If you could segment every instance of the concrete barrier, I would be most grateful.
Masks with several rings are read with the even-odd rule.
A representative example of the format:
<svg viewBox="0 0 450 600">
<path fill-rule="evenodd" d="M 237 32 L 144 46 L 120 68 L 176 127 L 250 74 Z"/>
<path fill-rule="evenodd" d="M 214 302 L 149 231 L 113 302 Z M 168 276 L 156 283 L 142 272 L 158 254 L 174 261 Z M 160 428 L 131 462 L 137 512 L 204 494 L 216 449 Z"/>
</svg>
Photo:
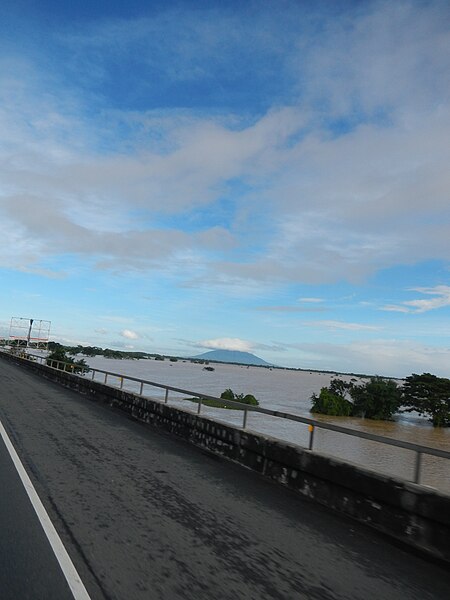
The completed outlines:
<svg viewBox="0 0 450 600">
<path fill-rule="evenodd" d="M 355 465 L 253 432 L 248 431 L 153 400 L 27 360 L 1 353 L 2 357 L 12 361 L 48 379 L 87 396 L 94 400 L 119 409 L 136 419 L 151 426 L 161 428 L 197 446 L 247 467 L 313 501 L 357 520 L 413 548 L 440 560 L 450 563 L 450 497 L 430 488 L 413 484 L 399 479 L 375 473 Z"/>
</svg>

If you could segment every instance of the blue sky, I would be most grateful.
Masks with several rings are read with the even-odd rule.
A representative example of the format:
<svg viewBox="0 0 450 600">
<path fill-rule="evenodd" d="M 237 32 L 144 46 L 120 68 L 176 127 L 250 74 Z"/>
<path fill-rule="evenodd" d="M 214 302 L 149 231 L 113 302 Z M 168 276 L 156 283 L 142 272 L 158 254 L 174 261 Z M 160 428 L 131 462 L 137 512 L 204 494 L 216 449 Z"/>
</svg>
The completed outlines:
<svg viewBox="0 0 450 600">
<path fill-rule="evenodd" d="M 217 347 L 250 351 L 276 364 L 294 367 L 375 373 L 397 376 L 426 371 L 449 377 L 450 359 L 450 110 L 450 9 L 447 1 L 337 2 L 32 2 L 3 2 L 0 27 L 0 335 L 8 335 L 11 316 L 51 320 L 53 340 L 189 356 Z"/>
</svg>

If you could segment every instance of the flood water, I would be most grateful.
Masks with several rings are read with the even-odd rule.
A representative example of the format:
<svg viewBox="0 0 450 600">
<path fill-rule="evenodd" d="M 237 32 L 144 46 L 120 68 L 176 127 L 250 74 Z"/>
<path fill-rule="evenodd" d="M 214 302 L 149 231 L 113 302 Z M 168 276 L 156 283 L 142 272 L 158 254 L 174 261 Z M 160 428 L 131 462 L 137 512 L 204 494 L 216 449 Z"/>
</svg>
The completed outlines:
<svg viewBox="0 0 450 600">
<path fill-rule="evenodd" d="M 259 401 L 261 407 L 325 421 L 358 430 L 443 450 L 450 451 L 450 428 L 435 428 L 425 419 L 413 413 L 401 414 L 392 422 L 345 417 L 310 415 L 311 394 L 329 383 L 333 375 L 306 371 L 294 371 L 224 364 L 212 364 L 214 371 L 205 371 L 202 365 L 180 360 L 176 362 L 148 360 L 118 360 L 94 357 L 85 359 L 91 367 L 218 397 L 226 388 L 230 388 L 236 393 L 253 394 Z M 415 453 L 410 451 L 351 436 L 316 428 L 314 436 L 314 450 L 358 464 L 382 473 L 412 480 L 414 475 Z M 247 429 L 307 447 L 309 439 L 307 425 L 256 413 L 248 412 Z M 450 460 L 423 455 L 421 483 L 433 487 L 450 495 Z M 218 409 L 202 406 L 202 413 L 219 421 L 242 426 L 243 411 Z M 197 412 L 197 405 L 183 399 L 187 394 L 169 393 L 169 403 L 193 412 Z M 164 390 L 145 385 L 143 394 L 158 399 L 164 399 Z M 139 384 L 125 381 L 124 389 L 139 391 Z M 118 386 L 118 381 L 111 377 L 107 383 Z M 102 376 L 98 374 L 97 379 L 102 381 Z"/>
</svg>

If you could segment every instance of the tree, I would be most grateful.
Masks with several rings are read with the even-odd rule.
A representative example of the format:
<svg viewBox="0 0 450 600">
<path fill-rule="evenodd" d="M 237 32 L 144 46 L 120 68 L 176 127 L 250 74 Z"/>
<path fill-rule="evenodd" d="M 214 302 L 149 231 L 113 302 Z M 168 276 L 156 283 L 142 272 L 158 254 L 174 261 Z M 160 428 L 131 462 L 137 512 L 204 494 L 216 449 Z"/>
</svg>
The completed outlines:
<svg viewBox="0 0 450 600">
<path fill-rule="evenodd" d="M 393 415 L 398 409 L 401 403 L 401 390 L 394 381 L 373 376 L 369 381 L 359 385 L 355 384 L 354 380 L 347 382 L 338 378 L 331 379 L 329 387 L 322 387 L 319 395 L 313 394 L 311 398 L 312 404 L 311 412 L 336 416 L 356 416 L 384 420 L 391 419 Z"/>
<path fill-rule="evenodd" d="M 360 416 L 364 418 L 383 420 L 391 420 L 393 416 L 398 410 L 401 404 L 402 392 L 401 388 L 392 380 L 377 376 L 372 378 L 364 384 L 352 386 L 350 393 L 353 400 L 353 416 Z"/>
<path fill-rule="evenodd" d="M 314 413 L 336 416 L 351 416 L 353 408 L 352 404 L 348 399 L 344 397 L 345 390 L 339 391 L 340 385 L 333 385 L 333 380 L 329 387 L 322 387 L 319 395 L 313 394 L 311 397 L 312 405 L 311 412 Z"/>
<path fill-rule="evenodd" d="M 220 397 L 223 399 L 230 400 L 235 400 L 235 395 L 233 391 L 229 388 L 227 388 L 221 395 Z"/>
<path fill-rule="evenodd" d="M 233 400 L 241 403 L 255 406 L 259 406 L 259 402 L 253 395 L 249 394 L 243 395 L 245 394 L 236 394 L 228 387 L 221 395 L 221 399 L 229 400 Z"/>
<path fill-rule="evenodd" d="M 47 365 L 55 367 L 61 370 L 69 370 L 75 373 L 79 373 L 89 369 L 88 364 L 83 360 L 85 359 L 75 360 L 74 356 L 67 354 L 63 346 L 57 345 L 54 349 L 47 357 L 46 361 Z"/>
<path fill-rule="evenodd" d="M 92 346 L 87 346 L 82 348 L 81 353 L 86 356 L 94 356 L 99 355 L 103 353 L 103 349 L 98 347 Z"/>
<path fill-rule="evenodd" d="M 103 356 L 106 358 L 122 359 L 123 357 L 123 353 L 119 351 L 107 348 L 103 350 Z"/>
<path fill-rule="evenodd" d="M 422 375 L 414 374 L 406 378 L 406 381 L 403 387 L 403 403 L 407 407 L 407 411 L 416 411 L 421 415 L 428 416 L 434 427 L 445 427 L 450 426 L 450 379 L 438 377 L 429 373 L 423 373 Z"/>
<path fill-rule="evenodd" d="M 347 382 L 339 378 L 335 378 L 330 381 L 329 389 L 330 392 L 343 398 L 350 401 L 351 395 L 351 391 L 353 388 L 353 382 Z"/>
<path fill-rule="evenodd" d="M 239 396 L 239 400 L 237 401 L 250 405 L 257 406 L 259 405 L 259 401 L 251 394 L 246 394 L 244 397 L 241 393 Z"/>
<path fill-rule="evenodd" d="M 69 362 L 68 357 L 63 347 L 58 345 L 59 346 L 54 347 L 53 351 L 47 356 L 47 364 L 51 366 L 55 366 L 56 367 L 57 365 L 52 363 L 61 362 Z"/>
</svg>

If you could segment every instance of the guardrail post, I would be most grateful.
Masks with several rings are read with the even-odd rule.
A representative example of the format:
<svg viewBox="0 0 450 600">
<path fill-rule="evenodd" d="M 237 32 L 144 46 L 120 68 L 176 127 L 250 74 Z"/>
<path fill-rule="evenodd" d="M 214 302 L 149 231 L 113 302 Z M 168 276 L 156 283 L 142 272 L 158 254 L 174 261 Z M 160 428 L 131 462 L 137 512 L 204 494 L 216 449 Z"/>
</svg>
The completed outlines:
<svg viewBox="0 0 450 600">
<path fill-rule="evenodd" d="M 140 385 L 140 390 L 139 394 L 141 395 L 143 394 L 143 390 L 144 384 L 142 381 Z"/>
<path fill-rule="evenodd" d="M 92 380 L 94 380 L 96 372 L 96 371 L 94 368 L 92 371 Z"/>
<path fill-rule="evenodd" d="M 107 382 L 108 373 L 105 373 L 104 382 L 105 385 Z"/>
<path fill-rule="evenodd" d="M 199 397 L 198 407 L 197 412 L 197 414 L 200 414 L 201 412 L 202 403 L 202 399 L 203 398 Z"/>
<path fill-rule="evenodd" d="M 120 389 L 123 389 L 124 377 L 120 377 Z"/>
<path fill-rule="evenodd" d="M 417 484 L 421 483 L 420 482 L 421 469 L 422 457 L 422 453 L 418 451 L 416 453 L 415 471 L 414 478 L 414 482 Z"/>
<path fill-rule="evenodd" d="M 314 434 L 315 427 L 314 426 L 314 425 L 310 424 L 308 428 L 308 429 L 310 433 L 309 444 L 309 448 L 310 452 L 313 448 Z"/>
<path fill-rule="evenodd" d="M 243 422 L 242 428 L 245 430 L 247 425 L 248 410 L 246 409 L 244 409 Z"/>
</svg>

